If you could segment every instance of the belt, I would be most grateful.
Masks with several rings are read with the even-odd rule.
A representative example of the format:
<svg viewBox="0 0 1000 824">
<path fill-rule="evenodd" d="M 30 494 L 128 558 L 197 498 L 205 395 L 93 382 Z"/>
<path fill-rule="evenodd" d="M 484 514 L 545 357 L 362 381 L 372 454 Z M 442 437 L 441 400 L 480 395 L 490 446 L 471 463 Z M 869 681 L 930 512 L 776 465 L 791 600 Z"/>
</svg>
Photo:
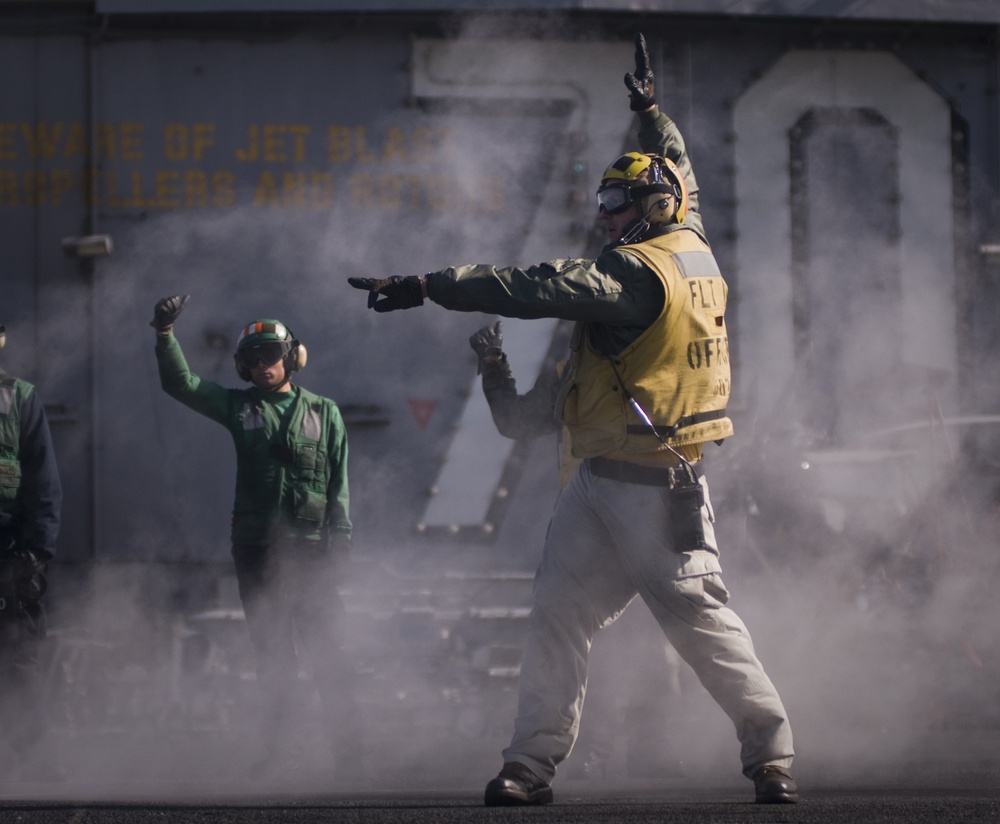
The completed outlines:
<svg viewBox="0 0 1000 824">
<path fill-rule="evenodd" d="M 697 413 L 680 418 L 671 426 L 658 425 L 651 429 L 647 424 L 631 424 L 626 427 L 629 435 L 648 435 L 652 434 L 658 437 L 672 438 L 681 429 L 700 423 L 723 419 L 728 416 L 726 409 Z"/>
<path fill-rule="evenodd" d="M 679 465 L 665 466 L 642 465 L 620 460 L 613 460 L 601 457 L 587 458 L 585 463 L 589 470 L 595 475 L 602 478 L 643 485 L 670 487 Z M 694 463 L 692 467 L 697 477 L 701 478 L 703 474 L 700 464 Z"/>
</svg>

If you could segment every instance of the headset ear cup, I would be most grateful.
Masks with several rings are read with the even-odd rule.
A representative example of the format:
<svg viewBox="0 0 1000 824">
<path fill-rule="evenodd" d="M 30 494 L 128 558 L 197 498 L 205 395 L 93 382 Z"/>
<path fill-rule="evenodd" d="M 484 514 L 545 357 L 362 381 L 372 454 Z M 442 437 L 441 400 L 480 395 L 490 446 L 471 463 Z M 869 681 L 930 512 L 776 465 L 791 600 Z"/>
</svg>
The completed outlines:
<svg viewBox="0 0 1000 824">
<path fill-rule="evenodd" d="M 303 344 L 296 342 L 295 351 L 293 362 L 293 371 L 299 371 L 305 368 L 308 357 L 308 353 L 306 348 Z"/>
</svg>

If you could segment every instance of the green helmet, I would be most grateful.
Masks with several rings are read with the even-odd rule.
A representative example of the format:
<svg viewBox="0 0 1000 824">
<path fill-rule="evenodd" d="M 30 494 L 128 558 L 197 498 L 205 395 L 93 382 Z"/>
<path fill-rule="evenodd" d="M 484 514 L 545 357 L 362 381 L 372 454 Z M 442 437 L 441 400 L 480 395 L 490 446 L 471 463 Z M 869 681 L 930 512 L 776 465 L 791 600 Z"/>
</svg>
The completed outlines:
<svg viewBox="0 0 1000 824">
<path fill-rule="evenodd" d="M 239 377 L 248 382 L 251 378 L 251 368 L 260 358 L 268 365 L 283 360 L 287 374 L 300 370 L 305 366 L 307 354 L 305 348 L 295 337 L 293 332 L 279 320 L 271 319 L 261 319 L 250 322 L 241 330 L 234 359 Z"/>
</svg>

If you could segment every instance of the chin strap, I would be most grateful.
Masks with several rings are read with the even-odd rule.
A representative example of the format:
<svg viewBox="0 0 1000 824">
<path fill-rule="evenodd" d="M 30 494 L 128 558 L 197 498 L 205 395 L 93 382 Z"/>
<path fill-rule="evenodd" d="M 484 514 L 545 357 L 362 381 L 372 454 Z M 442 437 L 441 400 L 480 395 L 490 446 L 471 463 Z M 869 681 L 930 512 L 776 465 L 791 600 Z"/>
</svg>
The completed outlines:
<svg viewBox="0 0 1000 824">
<path fill-rule="evenodd" d="M 649 212 L 647 215 L 637 221 L 632 228 L 622 235 L 618 242 L 618 245 L 628 245 L 638 240 L 647 232 L 651 225 L 648 219 Z"/>
</svg>

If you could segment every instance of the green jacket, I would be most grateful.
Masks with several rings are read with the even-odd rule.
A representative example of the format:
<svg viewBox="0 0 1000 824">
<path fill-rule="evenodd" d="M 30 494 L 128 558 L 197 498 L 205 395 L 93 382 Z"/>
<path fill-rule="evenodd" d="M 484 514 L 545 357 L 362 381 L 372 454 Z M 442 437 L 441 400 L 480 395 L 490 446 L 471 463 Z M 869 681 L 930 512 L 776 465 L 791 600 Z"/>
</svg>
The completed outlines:
<svg viewBox="0 0 1000 824">
<path fill-rule="evenodd" d="M 32 384 L 11 376 L 0 370 L 0 550 L 6 549 L 6 541 L 12 537 L 19 547 L 29 550 L 44 558 L 55 554 L 60 522 L 62 490 L 50 432 L 43 406 Z"/>
<path fill-rule="evenodd" d="M 664 302 L 663 287 L 654 273 L 636 257 L 619 247 L 609 246 L 595 259 L 557 259 L 526 268 L 493 266 L 486 264 L 452 267 L 427 274 L 427 287 L 430 300 L 450 310 L 477 312 L 524 319 L 553 318 L 590 323 L 591 343 L 598 352 L 607 355 L 617 355 L 658 318 Z M 659 234 L 690 230 L 673 224 L 659 229 Z"/>
<path fill-rule="evenodd" d="M 346 431 L 336 403 L 295 385 L 288 393 L 264 393 L 255 388 L 229 389 L 191 373 L 178 342 L 172 335 L 157 337 L 156 352 L 162 388 L 170 395 L 197 412 L 225 426 L 233 436 L 237 457 L 237 475 L 231 534 L 233 543 L 266 544 L 285 537 L 300 537 L 317 541 L 327 537 L 351 537 L 347 472 L 348 452 Z"/>
</svg>

